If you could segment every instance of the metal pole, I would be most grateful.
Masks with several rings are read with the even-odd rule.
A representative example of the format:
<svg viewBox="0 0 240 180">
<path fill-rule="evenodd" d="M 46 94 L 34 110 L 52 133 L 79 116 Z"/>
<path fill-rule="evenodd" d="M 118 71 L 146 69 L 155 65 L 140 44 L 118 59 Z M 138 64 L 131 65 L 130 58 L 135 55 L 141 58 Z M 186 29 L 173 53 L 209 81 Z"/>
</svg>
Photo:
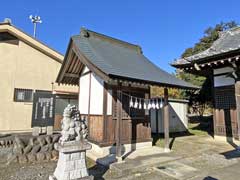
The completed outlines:
<svg viewBox="0 0 240 180">
<path fill-rule="evenodd" d="M 40 17 L 41 16 L 34 16 L 30 15 L 29 17 L 34 26 L 33 35 L 34 38 L 36 38 L 36 35 L 37 23 L 42 23 L 42 21 Z"/>
<path fill-rule="evenodd" d="M 34 38 L 36 38 L 36 29 L 37 23 L 36 22 L 32 23 L 34 24 Z"/>
</svg>

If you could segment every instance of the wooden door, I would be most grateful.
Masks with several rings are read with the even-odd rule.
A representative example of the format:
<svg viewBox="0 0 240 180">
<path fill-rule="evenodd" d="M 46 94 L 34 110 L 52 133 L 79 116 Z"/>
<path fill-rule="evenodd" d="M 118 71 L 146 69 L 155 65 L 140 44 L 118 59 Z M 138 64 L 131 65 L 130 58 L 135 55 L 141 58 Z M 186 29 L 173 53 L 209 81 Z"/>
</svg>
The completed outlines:
<svg viewBox="0 0 240 180">
<path fill-rule="evenodd" d="M 238 139 L 240 139 L 240 127 L 239 129 L 240 123 L 240 81 L 237 81 L 235 84 L 235 89 L 236 103 L 237 122 L 237 128 L 238 130 L 237 129 L 238 135 Z"/>
</svg>

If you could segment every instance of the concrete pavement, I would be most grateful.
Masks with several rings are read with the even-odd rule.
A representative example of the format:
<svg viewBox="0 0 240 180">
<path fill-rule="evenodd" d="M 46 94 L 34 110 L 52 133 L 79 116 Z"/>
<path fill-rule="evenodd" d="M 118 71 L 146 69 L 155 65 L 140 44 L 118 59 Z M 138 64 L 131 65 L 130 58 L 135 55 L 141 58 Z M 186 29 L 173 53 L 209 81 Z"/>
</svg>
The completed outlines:
<svg viewBox="0 0 240 180">
<path fill-rule="evenodd" d="M 154 179 L 172 180 L 176 179 L 181 180 L 225 180 L 236 180 L 240 179 L 240 152 L 235 150 L 233 146 L 227 143 L 213 140 L 210 136 L 190 136 L 186 137 L 180 137 L 175 139 L 171 153 L 163 153 L 155 155 L 149 156 L 139 156 L 135 158 L 131 159 L 126 159 L 125 163 L 119 164 L 110 170 L 107 171 L 104 176 L 105 179 L 145 179 L 156 180 Z"/>
</svg>

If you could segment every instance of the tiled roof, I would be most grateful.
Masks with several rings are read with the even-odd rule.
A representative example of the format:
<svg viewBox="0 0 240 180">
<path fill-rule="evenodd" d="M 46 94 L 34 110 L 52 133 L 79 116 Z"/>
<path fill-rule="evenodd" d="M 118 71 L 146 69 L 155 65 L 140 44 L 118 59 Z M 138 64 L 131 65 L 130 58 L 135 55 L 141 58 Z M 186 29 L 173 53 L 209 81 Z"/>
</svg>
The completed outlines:
<svg viewBox="0 0 240 180">
<path fill-rule="evenodd" d="M 86 58 L 99 69 L 107 75 L 111 77 L 111 76 L 128 78 L 145 81 L 158 84 L 173 86 L 177 87 L 194 88 L 198 88 L 191 84 L 181 80 L 161 69 L 155 65 L 143 55 L 141 49 L 138 45 L 134 45 L 114 38 L 91 31 L 83 28 L 80 34 L 72 37 L 72 41 L 78 48 L 81 53 L 83 53 Z"/>
<path fill-rule="evenodd" d="M 196 62 L 206 58 L 215 57 L 215 56 L 220 54 L 227 53 L 238 50 L 240 49 L 240 27 L 236 27 L 231 29 L 220 33 L 220 38 L 213 43 L 211 47 L 206 50 L 195 55 L 184 58 L 181 58 L 176 60 L 171 64 L 174 66 L 188 64 L 194 61 Z"/>
</svg>

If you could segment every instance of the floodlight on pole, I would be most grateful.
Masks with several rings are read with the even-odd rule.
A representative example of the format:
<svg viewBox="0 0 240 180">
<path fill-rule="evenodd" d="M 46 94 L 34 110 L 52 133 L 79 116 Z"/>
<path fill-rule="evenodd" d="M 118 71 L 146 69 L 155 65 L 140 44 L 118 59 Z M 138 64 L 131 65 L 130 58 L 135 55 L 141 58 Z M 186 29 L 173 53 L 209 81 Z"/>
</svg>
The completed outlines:
<svg viewBox="0 0 240 180">
<path fill-rule="evenodd" d="M 38 16 L 34 15 L 36 16 L 30 15 L 29 18 L 34 25 L 33 37 L 36 38 L 36 33 L 37 23 L 42 23 L 42 21 L 40 17 L 41 16 Z"/>
</svg>

